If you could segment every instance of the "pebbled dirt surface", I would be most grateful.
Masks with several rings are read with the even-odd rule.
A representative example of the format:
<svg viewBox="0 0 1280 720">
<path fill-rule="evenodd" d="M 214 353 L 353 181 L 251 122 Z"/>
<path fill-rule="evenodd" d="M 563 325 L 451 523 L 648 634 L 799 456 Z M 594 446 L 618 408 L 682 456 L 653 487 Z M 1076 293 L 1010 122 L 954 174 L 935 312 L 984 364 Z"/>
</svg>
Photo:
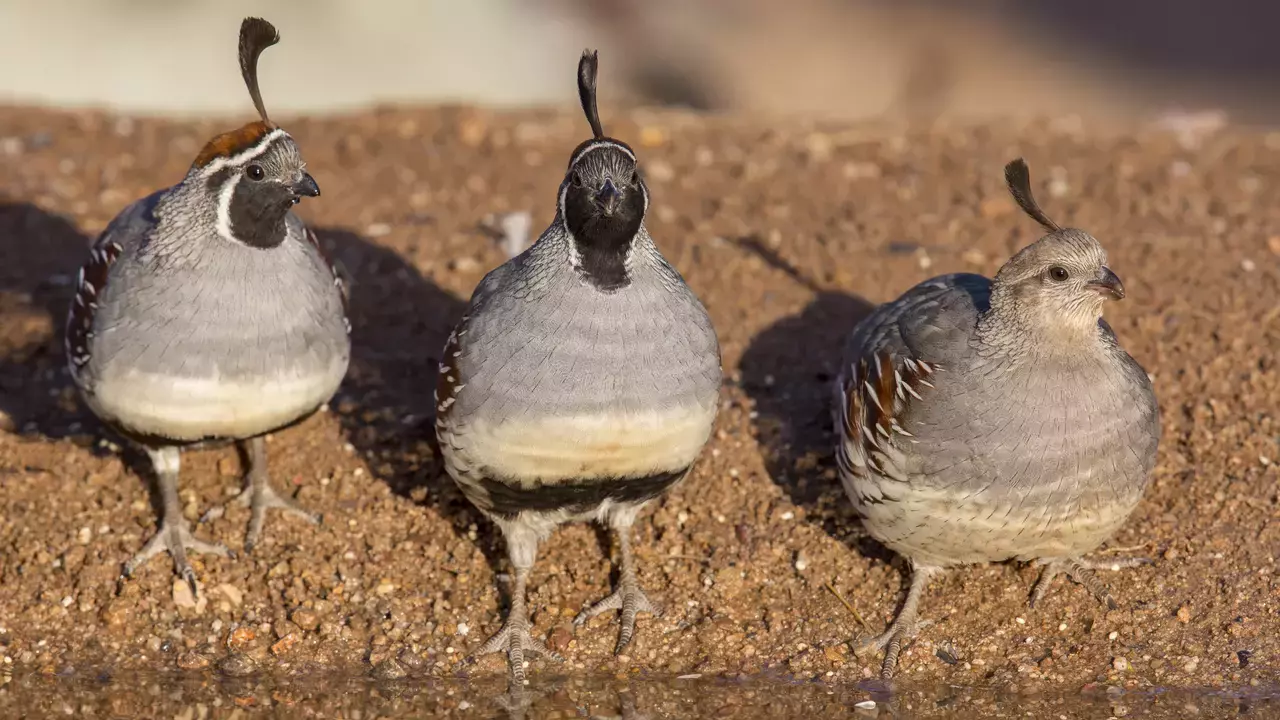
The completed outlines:
<svg viewBox="0 0 1280 720">
<path fill-rule="evenodd" d="M 902 656 L 898 687 L 976 686 L 1008 693 L 1113 698 L 1177 686 L 1256 696 L 1277 691 L 1280 667 L 1280 136 L 1227 128 L 1180 134 L 1153 126 L 1117 132 L 1067 119 L 1020 125 L 927 128 L 800 124 L 636 111 L 604 113 L 609 131 L 638 148 L 655 198 L 648 224 L 661 248 L 707 304 L 721 336 L 727 378 L 717 432 L 691 478 L 650 511 L 636 529 L 641 581 L 668 610 L 662 618 L 642 616 L 633 646 L 615 659 L 616 624 L 603 616 L 575 632 L 570 618 L 611 589 L 610 549 L 590 526 L 565 526 L 543 548 L 530 583 L 535 629 L 568 659 L 562 667 L 535 660 L 534 677 L 768 677 L 807 681 L 805 713 L 862 700 L 880 659 L 854 656 L 847 641 L 885 627 L 904 588 L 889 555 L 862 534 L 835 480 L 826 400 L 842 339 L 867 309 L 931 275 L 960 270 L 992 273 L 1014 250 L 1038 237 L 1036 224 L 1016 212 L 1002 185 L 1002 163 L 1026 155 L 1043 206 L 1058 221 L 1090 230 L 1105 244 L 1130 296 L 1106 310 L 1117 335 L 1154 377 L 1165 425 L 1158 466 L 1146 499 L 1104 553 L 1153 558 L 1153 565 L 1104 576 L 1121 608 L 1107 613 L 1085 590 L 1061 580 L 1035 612 L 1026 606 L 1036 569 L 1001 564 L 954 572 L 930 586 L 920 612 L 935 621 Z M 318 528 L 273 513 L 259 549 L 238 559 L 196 558 L 203 594 L 197 602 L 182 592 L 166 559 L 155 559 L 129 581 L 118 580 L 122 564 L 157 525 L 138 458 L 120 453 L 78 402 L 62 362 L 61 326 L 75 274 L 91 239 L 132 199 L 179 179 L 215 126 L 0 107 L 0 672 L 15 699 L 59 675 L 82 679 L 98 673 L 160 672 L 202 678 L 364 677 L 429 683 L 464 672 L 485 682 L 458 686 L 459 697 L 500 681 L 505 660 L 493 655 L 466 669 L 459 662 L 498 626 L 504 557 L 498 537 L 444 477 L 431 451 L 431 398 L 438 353 L 474 284 L 505 257 L 494 231 L 503 213 L 530 212 L 535 235 L 549 222 L 567 154 L 586 135 L 581 116 L 565 112 L 495 113 L 456 107 L 289 121 L 324 195 L 299 207 L 353 283 L 354 364 L 330 410 L 269 439 L 273 478 L 325 518 Z M 239 489 L 242 467 L 233 447 L 185 453 L 180 493 L 190 519 Z M 236 508 L 196 532 L 240 549 L 249 513 Z M 435 697 L 389 702 L 386 712 L 458 711 L 458 705 Z M 703 713 L 697 707 L 658 704 L 659 717 Z M 254 708 L 287 702 L 262 691 Z M 705 690 L 703 708 L 714 715 L 716 691 Z"/>
</svg>

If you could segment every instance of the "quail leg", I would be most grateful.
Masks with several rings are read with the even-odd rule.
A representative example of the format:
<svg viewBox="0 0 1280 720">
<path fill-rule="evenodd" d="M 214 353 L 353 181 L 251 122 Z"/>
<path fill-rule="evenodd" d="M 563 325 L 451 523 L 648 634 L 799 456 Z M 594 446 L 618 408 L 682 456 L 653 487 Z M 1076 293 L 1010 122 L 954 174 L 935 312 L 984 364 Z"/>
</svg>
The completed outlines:
<svg viewBox="0 0 1280 720">
<path fill-rule="evenodd" d="M 504 626 L 467 659 L 468 663 L 473 662 L 481 656 L 504 651 L 508 655 L 511 683 L 516 689 L 526 685 L 525 654 L 538 654 L 557 661 L 562 661 L 562 657 L 547 648 L 543 642 L 531 637 L 526 605 L 526 593 L 527 579 L 535 560 L 538 540 L 534 532 L 515 526 L 503 525 L 510 560 L 514 569 L 514 584 L 511 597 L 511 604 Z"/>
<path fill-rule="evenodd" d="M 618 642 L 615 647 L 615 654 L 619 654 L 630 642 L 634 634 L 637 612 L 646 612 L 657 616 L 661 616 L 661 609 L 649 600 L 641 588 L 636 575 L 630 539 L 632 517 L 628 516 L 613 522 L 614 529 L 618 536 L 621 554 L 621 569 L 618 587 L 615 592 L 579 614 L 575 619 L 574 624 L 580 626 L 590 619 L 606 611 L 621 610 L 621 625 Z"/>
<path fill-rule="evenodd" d="M 881 671 L 881 679 L 886 681 L 892 679 L 903 646 L 913 639 L 921 628 L 927 626 L 928 621 L 920 621 L 918 615 L 918 607 L 920 599 L 930 580 L 941 572 L 940 568 L 928 566 L 915 566 L 912 571 L 911 584 L 903 604 L 889 628 L 882 634 L 866 641 L 857 648 L 858 652 L 864 652 L 871 649 L 883 649 L 885 653 Z"/>
<path fill-rule="evenodd" d="M 267 456 L 264 438 L 260 436 L 242 442 L 241 446 L 249 461 L 249 469 L 244 490 L 231 501 L 251 508 L 251 518 L 243 546 L 247 552 L 252 551 L 259 541 L 265 522 L 266 514 L 269 509 L 276 509 L 301 518 L 312 524 L 319 524 L 319 516 L 304 508 L 291 498 L 277 493 L 271 485 L 267 468 Z M 201 517 L 201 522 L 206 522 L 222 516 L 225 512 L 225 504 L 210 509 Z"/>
<path fill-rule="evenodd" d="M 230 550 L 221 544 L 204 542 L 194 537 L 187 520 L 183 517 L 177 489 L 177 483 L 180 465 L 180 450 L 172 446 L 159 448 L 144 447 L 151 461 L 162 503 L 162 517 L 159 529 L 140 551 L 126 562 L 123 569 L 123 576 L 130 577 L 137 568 L 156 555 L 168 550 L 173 560 L 175 573 L 187 580 L 194 596 L 198 591 L 195 574 L 188 561 L 186 553 L 188 549 L 201 553 L 215 554 L 224 557 L 232 556 Z"/>
<path fill-rule="evenodd" d="M 1105 584 L 1096 576 L 1095 571 L 1130 568 L 1149 563 L 1147 558 L 1128 558 L 1109 561 L 1092 561 L 1077 557 L 1040 560 L 1036 562 L 1044 568 L 1033 589 L 1030 599 L 1030 605 L 1033 609 L 1046 593 L 1053 580 L 1059 575 L 1065 575 L 1091 592 L 1099 602 L 1111 610 L 1117 609 L 1118 605 L 1109 592 Z"/>
</svg>

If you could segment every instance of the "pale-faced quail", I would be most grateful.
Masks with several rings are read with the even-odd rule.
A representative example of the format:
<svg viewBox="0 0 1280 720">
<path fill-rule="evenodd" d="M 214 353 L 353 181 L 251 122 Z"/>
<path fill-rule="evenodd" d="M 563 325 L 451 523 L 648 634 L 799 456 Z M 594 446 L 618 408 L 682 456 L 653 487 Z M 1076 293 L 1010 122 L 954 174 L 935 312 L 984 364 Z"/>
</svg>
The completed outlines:
<svg viewBox="0 0 1280 720">
<path fill-rule="evenodd" d="M 974 274 L 947 275 L 926 281 L 879 308 L 857 326 L 847 347 L 834 405 L 841 481 L 871 535 L 911 563 L 912 579 L 907 598 L 889 630 L 871 643 L 886 650 L 881 676 L 891 678 L 902 646 L 917 632 L 917 605 L 930 578 L 953 566 L 1010 560 L 1033 561 L 1045 566 L 1031 598 L 1034 605 L 1057 574 L 1069 575 L 1109 605 L 1115 604 L 1082 556 L 1101 546 L 1125 521 L 1142 497 L 1154 465 L 1160 429 L 1157 401 L 1147 373 L 1126 353 L 1100 314 L 1105 300 L 1125 297 L 1120 279 L 1106 266 L 1106 254 L 1097 240 L 1081 230 L 1059 227 L 1034 203 L 1026 164 L 1020 158 L 1006 166 L 1006 180 L 1018 205 L 1050 232 L 1012 257 L 991 280 Z"/>
</svg>

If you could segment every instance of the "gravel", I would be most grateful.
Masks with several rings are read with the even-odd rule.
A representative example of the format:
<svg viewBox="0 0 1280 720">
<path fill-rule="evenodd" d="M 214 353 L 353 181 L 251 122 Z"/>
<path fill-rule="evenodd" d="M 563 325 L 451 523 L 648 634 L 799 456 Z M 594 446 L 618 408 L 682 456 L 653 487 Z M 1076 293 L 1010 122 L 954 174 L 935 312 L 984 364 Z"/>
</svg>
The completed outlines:
<svg viewBox="0 0 1280 720">
<path fill-rule="evenodd" d="M 571 617 L 610 590 L 610 560 L 590 526 L 566 526 L 545 544 L 530 583 L 535 631 L 563 647 L 564 666 L 533 662 L 533 676 L 700 676 L 698 691 L 671 682 L 638 694 L 676 711 L 672 693 L 713 701 L 724 678 L 783 678 L 842 688 L 833 699 L 808 689 L 775 700 L 806 712 L 868 700 L 852 689 L 878 666 L 878 657 L 854 657 L 847 642 L 887 624 L 904 588 L 890 555 L 862 534 L 836 482 L 826 402 L 843 337 L 867 308 L 934 274 L 953 271 L 993 272 L 1011 252 L 1037 237 L 1035 224 L 1013 211 L 1002 186 L 1002 163 L 1026 155 L 1055 219 L 1093 232 L 1104 244 L 1130 295 L 1107 309 L 1109 323 L 1154 379 L 1165 425 L 1158 465 L 1146 499 L 1104 553 L 1150 556 L 1155 564 L 1105 575 L 1121 609 L 1106 612 L 1081 588 L 1060 581 L 1034 612 L 1026 604 L 1036 569 L 1000 564 L 954 572 L 932 584 L 921 612 L 935 620 L 902 655 L 898 687 L 983 686 L 1015 693 L 1065 693 L 1122 705 L 1105 688 L 1140 697 L 1161 687 L 1273 691 L 1280 668 L 1280 466 L 1280 372 L 1280 136 L 1224 126 L 1189 144 L 1168 127 L 1092 128 L 1087 122 L 960 126 L 835 125 L 638 110 L 614 116 L 609 128 L 652 164 L 650 232 L 707 305 L 721 336 L 727 378 L 716 433 L 691 478 L 647 514 L 635 530 L 641 581 L 668 610 L 664 618 L 643 617 L 625 659 L 612 656 L 617 626 L 604 617 L 575 630 Z M 476 282 L 509 253 L 523 228 L 507 227 L 509 241 L 495 242 L 484 218 L 531 218 L 533 236 L 550 221 L 565 160 L 587 128 L 570 112 L 403 109 L 287 122 L 325 195 L 299 207 L 353 284 L 354 359 L 348 380 L 325 412 L 269 439 L 273 477 L 325 517 L 320 527 L 271 516 L 261 546 L 237 559 L 195 557 L 203 596 L 183 596 L 167 560 L 156 559 L 122 582 L 120 565 L 156 527 L 137 457 L 117 453 L 79 402 L 63 368 L 60 333 L 72 279 L 92 239 L 128 201 L 178 179 L 216 126 L 135 118 L 126 134 L 109 114 L 0 109 L 0 459 L 0 671 L 17 694 L 28 674 L 158 672 L 277 678 L 269 691 L 304 704 L 322 690 L 303 678 L 479 678 L 498 683 L 506 670 L 501 656 L 461 663 L 499 625 L 498 573 L 507 571 L 497 532 L 453 489 L 432 452 L 431 400 L 438 352 Z M 239 485 L 234 448 L 214 447 L 185 455 L 180 495 L 192 521 Z M 196 530 L 239 551 L 248 514 L 237 507 Z M 460 695 L 409 702 L 416 710 L 457 711 Z M 568 679 L 569 697 L 630 691 Z M 207 702 L 197 687 L 182 702 Z"/>
</svg>

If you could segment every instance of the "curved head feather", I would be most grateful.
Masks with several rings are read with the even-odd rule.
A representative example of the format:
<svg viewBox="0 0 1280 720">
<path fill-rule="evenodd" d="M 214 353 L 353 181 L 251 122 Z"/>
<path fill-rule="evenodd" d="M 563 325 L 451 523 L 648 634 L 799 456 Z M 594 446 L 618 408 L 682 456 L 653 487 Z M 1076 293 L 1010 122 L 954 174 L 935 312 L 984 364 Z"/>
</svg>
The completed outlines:
<svg viewBox="0 0 1280 720">
<path fill-rule="evenodd" d="M 598 113 L 596 83 L 598 68 L 598 51 L 584 50 L 578 66 L 578 89 L 580 101 L 584 112 L 596 139 L 604 139 L 604 134 Z"/>
<path fill-rule="evenodd" d="M 278 43 L 280 39 L 279 33 L 272 24 L 261 18 L 249 17 L 242 22 L 239 39 L 239 61 L 243 78 L 259 116 L 264 123 L 271 124 L 260 93 L 257 70 L 258 58 L 265 49 Z"/>
<path fill-rule="evenodd" d="M 1061 231 L 1062 227 L 1048 217 L 1035 200 L 1031 190 L 1029 168 L 1024 159 L 1019 157 L 1005 165 L 1005 179 L 1011 194 L 1019 206 L 1025 213 L 1051 232 Z"/>
</svg>

